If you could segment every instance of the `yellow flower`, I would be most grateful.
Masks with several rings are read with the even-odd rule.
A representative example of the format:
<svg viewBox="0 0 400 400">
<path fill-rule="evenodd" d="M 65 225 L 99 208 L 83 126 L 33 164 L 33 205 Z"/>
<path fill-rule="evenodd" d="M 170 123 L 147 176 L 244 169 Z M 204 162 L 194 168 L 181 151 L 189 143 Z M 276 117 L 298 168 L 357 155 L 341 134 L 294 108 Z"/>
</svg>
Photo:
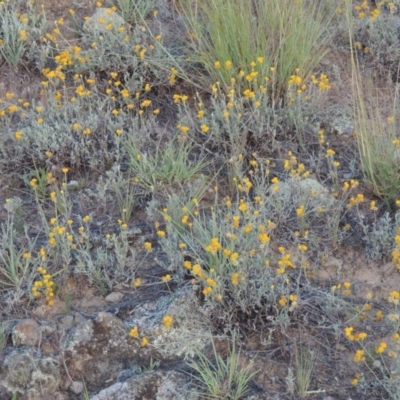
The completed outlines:
<svg viewBox="0 0 400 400">
<path fill-rule="evenodd" d="M 139 336 L 138 328 L 136 327 L 132 328 L 129 332 L 129 336 L 134 338 L 138 338 Z"/>
<path fill-rule="evenodd" d="M 209 278 L 205 281 L 212 287 L 215 287 L 217 284 L 215 280 L 211 278 Z M 210 271 L 211 273 L 211 270 Z"/>
<path fill-rule="evenodd" d="M 385 349 L 386 349 L 387 345 L 385 342 L 381 342 L 377 348 L 376 347 L 376 352 L 377 354 L 381 354 L 384 353 Z"/>
<path fill-rule="evenodd" d="M 30 181 L 30 183 L 29 183 L 32 188 L 35 189 L 37 187 L 38 183 L 37 179 L 36 178 L 32 178 Z"/>
<path fill-rule="evenodd" d="M 239 255 L 237 252 L 235 252 L 231 254 L 230 259 L 233 265 L 238 265 L 238 261 Z"/>
<path fill-rule="evenodd" d="M 368 335 L 364 332 L 360 332 L 356 337 L 357 340 L 364 340 Z"/>
<path fill-rule="evenodd" d="M 366 360 L 364 359 L 366 359 L 364 354 L 364 350 L 357 350 L 354 356 L 354 362 L 362 362 Z"/>
<path fill-rule="evenodd" d="M 149 253 L 153 252 L 152 251 L 152 243 L 150 242 L 145 242 L 144 245 L 145 250 Z"/>
<path fill-rule="evenodd" d="M 202 124 L 200 128 L 202 129 L 200 130 L 204 133 L 207 133 L 209 130 L 210 129 L 208 125 L 204 124 Z"/>
<path fill-rule="evenodd" d="M 136 288 L 140 286 L 142 282 L 140 278 L 136 278 L 134 282 L 133 281 L 133 286 Z"/>
<path fill-rule="evenodd" d="M 27 39 L 27 34 L 26 30 L 22 30 L 19 32 L 20 38 L 21 41 L 26 41 Z"/>
<path fill-rule="evenodd" d="M 163 324 L 165 329 L 168 330 L 171 328 L 173 321 L 173 317 L 168 315 L 167 315 L 163 317 Z"/>
<path fill-rule="evenodd" d="M 334 150 L 332 149 L 328 149 L 326 152 L 326 157 L 333 156 L 335 154 L 336 154 Z"/>
<path fill-rule="evenodd" d="M 183 126 L 185 125 L 178 124 L 177 126 L 180 132 L 184 134 L 185 134 L 189 131 L 189 127 L 187 126 Z"/>
<path fill-rule="evenodd" d="M 20 140 L 22 138 L 23 132 L 21 131 L 17 131 L 14 136 L 15 136 L 16 140 Z"/>
<path fill-rule="evenodd" d="M 208 252 L 210 252 L 214 255 L 215 255 L 217 251 L 222 249 L 222 245 L 219 243 L 219 239 L 215 237 L 213 239 L 212 237 L 210 244 L 204 249 Z"/>
<path fill-rule="evenodd" d="M 164 283 L 165 281 L 165 283 L 171 280 L 171 275 L 168 274 L 166 275 L 161 278 Z"/>
<path fill-rule="evenodd" d="M 300 207 L 296 209 L 296 213 L 298 216 L 299 217 L 303 217 L 305 214 L 305 208 L 303 205 L 301 206 Z"/>
<path fill-rule="evenodd" d="M 253 227 L 251 223 L 248 223 L 243 229 L 243 233 L 246 234 L 250 233 L 252 231 Z"/>
<path fill-rule="evenodd" d="M 90 217 L 91 216 L 87 215 L 83 218 L 83 222 L 86 223 L 90 221 Z"/>
<path fill-rule="evenodd" d="M 280 300 L 278 302 L 280 306 L 284 307 L 287 303 L 287 297 L 285 296 L 281 296 Z"/>
<path fill-rule="evenodd" d="M 141 340 L 141 346 L 144 347 L 148 345 L 148 339 L 145 337 L 144 336 Z"/>
<path fill-rule="evenodd" d="M 240 223 L 240 216 L 233 216 L 232 218 L 233 222 L 232 220 L 232 225 L 234 228 L 238 228 Z"/>
<path fill-rule="evenodd" d="M 208 286 L 204 288 L 203 291 L 204 296 L 205 296 L 209 295 L 212 291 L 212 288 L 209 286 Z"/>
<path fill-rule="evenodd" d="M 239 273 L 232 273 L 231 278 L 231 283 L 236 286 L 237 284 L 238 286 L 239 280 Z"/>
<path fill-rule="evenodd" d="M 149 99 L 142 101 L 140 105 L 142 108 L 146 108 L 150 106 L 151 104 L 151 100 L 147 100 Z"/>
<path fill-rule="evenodd" d="M 240 200 L 240 205 L 238 206 L 238 210 L 242 212 L 246 211 L 248 208 L 246 204 L 243 200 Z"/>
</svg>

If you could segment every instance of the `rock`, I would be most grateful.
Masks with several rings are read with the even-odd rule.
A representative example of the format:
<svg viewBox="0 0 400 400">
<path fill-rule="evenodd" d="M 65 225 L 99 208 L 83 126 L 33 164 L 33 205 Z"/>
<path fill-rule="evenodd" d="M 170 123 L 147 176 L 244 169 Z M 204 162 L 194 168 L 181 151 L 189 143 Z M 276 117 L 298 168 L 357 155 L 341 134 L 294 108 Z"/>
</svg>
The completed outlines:
<svg viewBox="0 0 400 400">
<path fill-rule="evenodd" d="M 38 345 L 41 333 L 39 324 L 35 320 L 31 319 L 27 319 L 21 321 L 15 325 L 12 331 L 12 339 L 14 346 L 36 346 Z"/>
<path fill-rule="evenodd" d="M 132 369 L 139 371 L 141 367 L 150 365 L 155 359 L 161 363 L 169 361 L 176 361 L 194 354 L 194 347 L 201 350 L 210 342 L 211 338 L 207 329 L 209 325 L 208 317 L 202 312 L 192 288 L 188 287 L 175 291 L 174 296 L 166 295 L 152 302 L 143 303 L 134 310 L 128 320 L 123 321 L 113 315 L 106 312 L 100 312 L 95 320 L 87 320 L 73 327 L 67 335 L 62 344 L 67 368 L 72 379 L 77 380 L 85 379 L 86 384 L 100 388 L 104 387 L 104 382 L 117 379 L 121 371 Z M 165 315 L 172 315 L 173 323 L 169 330 L 164 329 L 162 320 Z M 138 327 L 138 338 L 130 337 L 129 332 L 132 327 Z M 143 347 L 141 341 L 145 337 L 148 341 L 147 345 Z"/>
<path fill-rule="evenodd" d="M 75 180 L 70 180 L 67 185 L 68 188 L 73 189 L 78 189 L 80 184 L 79 185 L 79 181 Z"/>
<path fill-rule="evenodd" d="M 114 30 L 120 27 L 125 25 L 125 21 L 123 18 L 110 8 L 97 8 L 94 14 L 84 22 L 83 29 L 86 33 L 91 33 L 97 35 L 101 33 L 103 34 L 108 32 L 107 25 L 112 24 L 112 29 Z"/>
<path fill-rule="evenodd" d="M 340 271 L 343 265 L 343 260 L 337 258 L 332 256 L 328 256 L 325 261 L 324 266 L 328 268 L 334 268 L 338 271 Z"/>
<path fill-rule="evenodd" d="M 133 359 L 139 347 L 139 343 L 135 346 L 128 342 L 128 337 L 127 332 L 124 328 L 121 320 L 114 316 L 105 312 L 100 312 L 95 321 L 89 320 L 85 321 L 73 327 L 69 332 L 62 344 L 68 370 L 71 377 L 77 380 L 84 378 L 87 384 L 103 386 L 105 381 L 115 378 L 121 370 L 126 369 L 126 365 Z"/>
<path fill-rule="evenodd" d="M 74 317 L 71 315 L 67 315 L 63 317 L 62 317 L 58 323 L 58 329 L 61 330 L 68 330 L 72 328 L 74 321 Z"/>
<path fill-rule="evenodd" d="M 127 321 L 130 327 L 138 327 L 143 336 L 148 337 L 152 347 L 155 351 L 153 358 L 155 359 L 171 361 L 194 356 L 193 348 L 200 350 L 206 347 L 210 342 L 210 336 L 209 332 L 206 328 L 209 324 L 208 317 L 203 313 L 191 286 L 188 286 L 175 292 L 174 297 L 168 296 L 161 297 L 157 301 L 146 303 L 136 308 L 131 317 Z M 162 321 L 165 315 L 171 315 L 174 322 L 169 330 L 164 329 Z"/>
<path fill-rule="evenodd" d="M 173 370 L 166 372 L 147 372 L 137 376 L 132 377 L 122 383 L 117 383 L 103 390 L 99 393 L 91 398 L 91 400 L 118 400 L 122 399 L 137 400 L 147 399 L 168 400 L 195 400 L 199 398 L 195 393 L 191 391 L 189 385 L 190 377 L 179 372 Z"/>
<path fill-rule="evenodd" d="M 41 357 L 35 352 L 33 348 L 24 348 L 22 349 L 14 349 L 6 356 L 0 372 L 0 384 L 12 393 L 17 392 L 21 394 L 26 394 L 29 400 L 41 400 L 50 398 L 55 399 L 55 392 L 60 381 L 60 370 L 58 360 L 52 357 Z"/>
<path fill-rule="evenodd" d="M 84 389 L 84 385 L 82 381 L 75 381 L 73 382 L 72 382 L 69 388 L 73 393 L 78 394 L 82 393 Z"/>
<path fill-rule="evenodd" d="M 122 300 L 122 299 L 124 296 L 122 293 L 118 292 L 113 292 L 111 293 L 105 297 L 105 300 L 110 303 L 117 303 Z"/>
<path fill-rule="evenodd" d="M 279 190 L 275 192 L 275 196 L 279 196 L 281 201 L 288 205 L 292 202 L 293 198 L 301 198 L 303 201 L 307 200 L 310 208 L 320 206 L 327 210 L 333 207 L 338 201 L 330 194 L 329 190 L 314 179 L 308 178 L 300 180 L 295 178 L 291 178 L 286 181 L 279 183 Z"/>
</svg>

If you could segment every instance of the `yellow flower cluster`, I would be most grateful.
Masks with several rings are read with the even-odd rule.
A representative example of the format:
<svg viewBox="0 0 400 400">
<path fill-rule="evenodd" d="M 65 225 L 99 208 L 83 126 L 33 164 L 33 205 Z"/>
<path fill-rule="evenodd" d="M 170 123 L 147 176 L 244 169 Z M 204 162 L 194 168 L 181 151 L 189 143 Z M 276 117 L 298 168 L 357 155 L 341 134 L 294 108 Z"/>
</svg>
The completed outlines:
<svg viewBox="0 0 400 400">
<path fill-rule="evenodd" d="M 222 249 L 222 245 L 220 243 L 218 238 L 214 237 L 215 238 L 212 238 L 210 243 L 205 249 L 206 251 L 212 253 L 210 254 L 216 255 L 217 251 L 218 251 Z"/>
<path fill-rule="evenodd" d="M 133 327 L 129 332 L 129 336 L 135 339 L 140 339 L 139 331 L 137 327 Z M 146 337 L 142 337 L 140 341 L 142 347 L 144 347 L 148 345 L 148 340 Z"/>
<path fill-rule="evenodd" d="M 173 321 L 174 321 L 172 316 L 168 315 L 167 315 L 163 317 L 163 324 L 165 329 L 168 330 L 170 329 L 173 323 Z"/>
<path fill-rule="evenodd" d="M 45 268 L 39 266 L 38 271 L 42 276 L 42 279 L 37 281 L 33 282 L 32 290 L 32 294 L 35 298 L 39 298 L 44 291 L 48 305 L 54 305 L 54 282 L 52 279 L 51 275 L 47 272 Z"/>
<path fill-rule="evenodd" d="M 291 294 L 289 296 L 285 295 L 281 296 L 278 302 L 281 307 L 285 307 L 286 305 L 291 304 L 291 309 L 292 309 L 297 306 L 298 302 L 298 298 L 297 295 Z"/>
<path fill-rule="evenodd" d="M 341 290 L 343 295 L 346 296 L 352 295 L 351 294 L 351 283 L 347 281 L 342 284 L 339 284 L 332 286 L 331 291 L 334 292 Z"/>
<path fill-rule="evenodd" d="M 395 246 L 392 252 L 392 263 L 395 265 L 396 269 L 400 270 L 400 228 L 397 228 L 396 233 L 395 240 Z"/>
<path fill-rule="evenodd" d="M 284 160 L 284 164 L 283 165 L 284 169 L 289 172 L 292 177 L 299 178 L 304 178 L 308 177 L 310 173 L 309 171 L 305 171 L 305 165 L 301 163 L 299 164 L 296 155 L 295 157 L 291 151 L 290 152 L 289 150 L 288 155 L 289 158 Z"/>
<path fill-rule="evenodd" d="M 354 328 L 352 327 L 346 327 L 344 331 L 347 338 L 351 341 L 361 341 L 365 339 L 368 335 L 366 334 L 368 333 L 362 332 L 355 334 L 354 332 Z"/>
<path fill-rule="evenodd" d="M 368 3 L 368 0 L 363 0 L 361 4 L 357 5 L 354 6 L 354 10 L 358 12 L 358 18 L 360 19 L 364 19 L 368 14 L 369 12 L 370 18 L 370 22 L 374 22 L 377 19 L 381 12 L 380 9 L 385 3 L 385 1 L 376 2 L 376 8 L 370 11 L 370 7 Z M 388 5 L 391 12 L 392 12 L 392 9 L 391 4 L 395 5 L 393 4 L 395 3 L 389 3 Z"/>
<path fill-rule="evenodd" d="M 347 208 L 350 209 L 354 206 L 355 206 L 363 202 L 364 202 L 365 199 L 363 194 L 360 193 L 356 195 L 358 196 L 352 197 L 350 198 L 348 204 L 347 203 Z"/>
<path fill-rule="evenodd" d="M 241 192 L 247 193 L 248 194 L 253 185 L 249 178 L 248 177 L 244 177 L 243 179 L 242 177 L 241 183 L 237 184 L 237 189 Z M 237 180 L 238 179 L 234 180 L 237 181 Z"/>
<path fill-rule="evenodd" d="M 360 349 L 361 350 L 357 350 L 353 358 L 354 362 L 364 362 L 366 359 L 364 352 L 364 350 Z"/>
<path fill-rule="evenodd" d="M 381 354 L 384 353 L 387 347 L 387 344 L 385 342 L 381 342 L 378 346 L 375 351 L 376 351 L 377 354 Z"/>
<path fill-rule="evenodd" d="M 322 73 L 321 73 L 319 77 L 319 80 L 315 75 L 311 75 L 311 78 L 314 85 L 318 86 L 321 91 L 323 91 L 331 89 L 331 87 L 329 79 L 327 75 Z"/>
<path fill-rule="evenodd" d="M 400 300 L 400 292 L 398 291 L 392 290 L 394 291 L 391 291 L 388 298 L 388 302 L 396 305 L 397 306 L 399 304 Z"/>
</svg>

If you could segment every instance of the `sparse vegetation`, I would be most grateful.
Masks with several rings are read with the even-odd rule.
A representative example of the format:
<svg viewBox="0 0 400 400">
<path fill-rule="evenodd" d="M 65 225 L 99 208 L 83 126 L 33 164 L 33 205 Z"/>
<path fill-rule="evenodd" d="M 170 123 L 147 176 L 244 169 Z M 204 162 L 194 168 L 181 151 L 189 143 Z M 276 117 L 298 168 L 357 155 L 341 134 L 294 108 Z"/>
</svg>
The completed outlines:
<svg viewBox="0 0 400 400">
<path fill-rule="evenodd" d="M 322 392 L 342 398 L 399 399 L 400 353 L 398 273 L 400 269 L 400 151 L 398 94 L 400 5 L 398 1 L 219 0 L 131 1 L 125 0 L 83 1 L 82 8 L 71 6 L 54 11 L 51 1 L 0 1 L 0 135 L 0 297 L 1 301 L 0 350 L 7 350 L 6 321 L 37 309 L 52 310 L 62 304 L 60 315 L 75 312 L 74 285 L 84 294 L 90 287 L 102 296 L 118 292 L 145 294 L 160 286 L 169 297 L 185 285 L 192 285 L 213 337 L 213 356 L 209 358 L 193 344 L 194 359 L 187 361 L 193 372 L 193 390 L 208 399 L 241 399 L 251 392 L 252 380 L 267 394 L 310 399 Z M 287 389 L 265 386 L 262 369 L 253 366 L 269 357 L 286 367 L 279 377 Z M 134 325 L 127 330 L 127 338 L 144 353 L 157 341 Z M 326 116 L 337 105 L 347 106 L 351 121 L 351 133 L 342 133 L 333 116 Z M 173 335 L 181 323 L 172 312 L 158 317 L 160 335 Z M 214 345 L 217 338 L 232 341 L 225 355 Z M 150 358 L 141 371 L 158 370 L 158 358 Z M 366 264 L 374 279 L 359 278 Z M 251 352 L 254 363 L 243 365 L 243 354 Z M 34 82 L 28 92 L 19 83 L 25 79 Z M 84 385 L 83 396 L 88 399 L 94 388 Z M 335 376 L 337 384 L 325 376 Z"/>
</svg>

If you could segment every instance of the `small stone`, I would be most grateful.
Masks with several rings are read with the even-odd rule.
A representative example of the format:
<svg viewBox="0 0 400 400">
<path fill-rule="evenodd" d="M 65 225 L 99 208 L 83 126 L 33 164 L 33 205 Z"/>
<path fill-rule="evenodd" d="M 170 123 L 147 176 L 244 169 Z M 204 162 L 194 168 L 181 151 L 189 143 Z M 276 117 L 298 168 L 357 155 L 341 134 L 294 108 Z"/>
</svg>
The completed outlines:
<svg viewBox="0 0 400 400">
<path fill-rule="evenodd" d="M 391 275 L 395 270 L 395 267 L 393 263 L 391 262 L 387 262 L 389 263 L 385 263 L 381 268 L 384 275 L 387 276 Z"/>
<path fill-rule="evenodd" d="M 78 394 L 82 393 L 84 389 L 84 385 L 82 381 L 75 381 L 73 382 L 72 382 L 69 388 L 73 393 Z"/>
<path fill-rule="evenodd" d="M 324 266 L 329 268 L 332 267 L 336 268 L 336 269 L 340 270 L 343 265 L 343 260 L 337 258 L 332 256 L 328 256 L 325 261 L 325 262 Z"/>
<path fill-rule="evenodd" d="M 39 324 L 35 320 L 31 319 L 26 319 L 16 324 L 13 329 L 12 334 L 12 339 L 14 346 L 25 346 L 23 345 L 32 346 L 36 346 L 39 342 L 40 335 L 41 333 Z"/>
<path fill-rule="evenodd" d="M 71 180 L 67 183 L 67 187 L 72 188 L 78 188 L 79 186 L 79 182 L 76 180 Z"/>
<path fill-rule="evenodd" d="M 75 312 L 74 315 L 74 323 L 77 325 L 81 323 L 84 323 L 86 320 L 87 319 L 78 312 Z"/>
<path fill-rule="evenodd" d="M 61 330 L 68 330 L 73 327 L 74 317 L 71 315 L 66 315 L 65 317 L 61 318 L 61 319 L 58 324 L 58 328 Z"/>
<path fill-rule="evenodd" d="M 122 299 L 124 295 L 122 293 L 118 292 L 113 292 L 106 296 L 105 300 L 110 303 L 118 303 Z"/>
</svg>

